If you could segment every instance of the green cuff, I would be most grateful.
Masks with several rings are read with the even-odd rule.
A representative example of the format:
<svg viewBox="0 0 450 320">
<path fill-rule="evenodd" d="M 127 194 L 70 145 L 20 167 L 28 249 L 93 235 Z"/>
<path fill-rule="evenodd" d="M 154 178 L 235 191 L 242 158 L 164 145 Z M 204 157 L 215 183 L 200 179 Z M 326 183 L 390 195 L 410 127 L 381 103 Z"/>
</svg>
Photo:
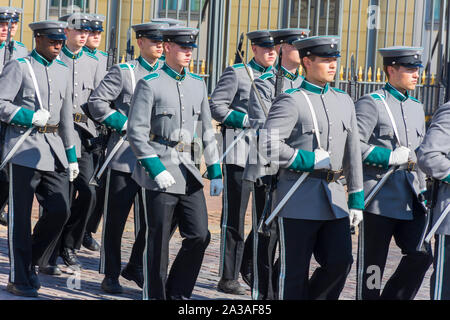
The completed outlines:
<svg viewBox="0 0 450 320">
<path fill-rule="evenodd" d="M 370 153 L 363 162 L 367 165 L 371 165 L 380 166 L 384 168 L 384 169 L 388 169 L 389 165 L 389 160 L 391 152 L 391 150 L 386 148 L 376 146 Z"/>
<path fill-rule="evenodd" d="M 208 177 L 209 180 L 217 179 L 221 179 L 222 177 L 220 164 L 216 163 L 207 167 Z"/>
<path fill-rule="evenodd" d="M 315 159 L 315 155 L 314 152 L 307 151 L 299 149 L 296 157 L 293 162 L 288 168 L 296 171 L 311 172 L 314 170 Z"/>
<path fill-rule="evenodd" d="M 153 179 L 161 172 L 166 170 L 165 166 L 162 163 L 159 157 L 153 157 L 149 158 L 139 159 L 139 161 L 144 168 L 149 174 L 152 179 Z"/>
<path fill-rule="evenodd" d="M 244 118 L 246 114 L 245 113 L 233 110 L 224 121 L 224 124 L 230 127 L 237 128 L 243 128 L 243 124 Z"/>
<path fill-rule="evenodd" d="M 110 128 L 120 132 L 123 126 L 128 119 L 127 117 L 119 112 L 116 111 L 105 119 L 103 122 L 103 124 Z"/>
<path fill-rule="evenodd" d="M 69 163 L 73 163 L 77 162 L 76 149 L 76 147 L 74 146 L 66 150 L 66 153 L 67 159 Z"/>
<path fill-rule="evenodd" d="M 449 183 L 450 183 L 450 175 L 449 175 L 444 179 L 443 180 L 444 182 Z"/>
<path fill-rule="evenodd" d="M 357 192 L 349 194 L 348 201 L 348 205 L 349 209 L 358 209 L 363 210 L 365 209 L 364 202 L 364 191 L 360 191 L 358 192 Z"/>
<path fill-rule="evenodd" d="M 16 125 L 28 127 L 32 127 L 32 120 L 34 113 L 34 111 L 21 107 L 19 111 L 17 112 L 13 118 L 10 123 Z"/>
</svg>

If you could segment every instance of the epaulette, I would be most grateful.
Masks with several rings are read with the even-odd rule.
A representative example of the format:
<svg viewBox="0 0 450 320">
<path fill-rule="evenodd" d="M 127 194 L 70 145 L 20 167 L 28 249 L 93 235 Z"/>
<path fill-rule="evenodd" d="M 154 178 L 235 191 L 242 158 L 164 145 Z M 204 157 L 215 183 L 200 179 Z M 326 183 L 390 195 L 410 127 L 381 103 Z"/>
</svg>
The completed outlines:
<svg viewBox="0 0 450 320">
<path fill-rule="evenodd" d="M 131 66 L 132 70 L 133 69 L 136 67 L 132 64 L 128 64 L 128 65 L 126 63 L 121 63 L 123 64 L 119 64 L 119 67 L 122 69 L 129 69 L 129 67 L 127 66 Z"/>
<path fill-rule="evenodd" d="M 26 63 L 25 58 L 20 58 L 16 59 L 18 62 L 22 63 Z"/>
<path fill-rule="evenodd" d="M 155 79 L 159 77 L 159 73 L 155 72 L 153 73 L 151 73 L 143 78 L 145 81 L 149 81 Z"/>
<path fill-rule="evenodd" d="M 91 52 L 85 52 L 87 56 L 88 56 L 98 61 L 98 59 L 95 55 L 90 53 Z"/>
<path fill-rule="evenodd" d="M 330 88 L 336 92 L 346 94 L 348 93 L 338 88 L 331 87 L 333 88 Z"/>
<path fill-rule="evenodd" d="M 259 79 L 264 80 L 270 79 L 271 78 L 275 76 L 273 72 L 267 72 L 263 74 L 259 77 Z"/>
<path fill-rule="evenodd" d="M 22 42 L 15 40 L 14 39 L 14 43 L 17 44 L 22 47 L 26 48 L 26 47 Z"/>
<path fill-rule="evenodd" d="M 377 93 L 373 93 L 369 95 L 375 100 L 380 100 L 381 102 L 382 98 L 385 99 L 385 96 L 381 94 Z"/>
<path fill-rule="evenodd" d="M 244 66 L 244 64 L 240 63 L 239 64 L 235 64 L 231 67 L 235 69 L 243 68 Z"/>
<path fill-rule="evenodd" d="M 292 88 L 285 90 L 284 93 L 291 94 L 295 92 L 300 91 L 300 89 L 296 88 Z"/>
<path fill-rule="evenodd" d="M 419 100 L 412 96 L 409 96 L 410 99 L 418 103 L 422 104 L 423 103 L 419 101 Z"/>
<path fill-rule="evenodd" d="M 191 77 L 198 80 L 203 81 L 203 78 L 200 76 L 196 74 L 192 73 L 188 73 Z"/>
<path fill-rule="evenodd" d="M 59 64 L 63 66 L 68 67 L 64 62 L 58 59 L 55 59 L 55 61 Z"/>
<path fill-rule="evenodd" d="M 106 57 L 108 57 L 108 53 L 104 52 L 105 51 L 98 50 L 99 53 Z"/>
</svg>

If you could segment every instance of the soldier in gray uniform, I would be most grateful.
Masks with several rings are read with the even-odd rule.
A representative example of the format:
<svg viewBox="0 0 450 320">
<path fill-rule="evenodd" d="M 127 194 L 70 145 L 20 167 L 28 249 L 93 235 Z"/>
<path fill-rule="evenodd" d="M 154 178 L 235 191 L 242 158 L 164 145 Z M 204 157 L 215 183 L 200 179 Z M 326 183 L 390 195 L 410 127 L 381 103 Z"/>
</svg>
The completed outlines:
<svg viewBox="0 0 450 320">
<path fill-rule="evenodd" d="M 260 148 L 263 155 L 280 166 L 279 176 L 273 200 L 275 208 L 301 176 L 306 178 L 294 192 L 278 215 L 280 250 L 280 269 L 278 295 L 279 300 L 290 299 L 338 299 L 343 287 L 353 261 L 351 246 L 350 223 L 358 224 L 364 205 L 362 170 L 359 139 L 353 101 L 345 92 L 328 86 L 336 74 L 339 40 L 335 35 L 301 39 L 292 43 L 299 51 L 303 67 L 306 72 L 306 76 L 299 88 L 289 89 L 275 99 L 263 128 L 260 131 Z M 312 254 L 320 265 L 308 280 L 310 261 Z M 340 180 L 343 174 L 347 180 L 348 202 L 345 189 Z"/>
<path fill-rule="evenodd" d="M 147 231 L 144 258 L 144 276 L 143 299 L 187 299 L 191 296 L 202 262 L 205 250 L 210 241 L 206 203 L 203 191 L 202 176 L 192 160 L 191 149 L 195 132 L 203 141 L 208 177 L 211 181 L 209 193 L 213 196 L 219 196 L 223 188 L 217 146 L 212 126 L 206 87 L 202 78 L 187 71 L 198 32 L 195 28 L 176 28 L 162 29 L 166 62 L 161 69 L 146 76 L 138 81 L 132 101 L 129 115 L 128 136 L 131 147 L 138 160 L 132 176 L 140 186 L 145 188 L 146 220 Z M 184 239 L 167 277 L 170 232 L 174 213 L 178 215 L 180 233 Z"/>
<path fill-rule="evenodd" d="M 271 70 L 276 58 L 276 53 L 272 35 L 266 30 L 249 32 L 247 36 L 251 42 L 254 58 L 247 64 L 252 76 L 251 80 L 243 64 L 236 64 L 225 69 L 211 96 L 210 107 L 212 117 L 222 125 L 223 145 L 223 150 L 227 150 L 227 145 L 233 141 L 233 137 L 239 134 L 243 129 L 250 126 L 247 113 L 248 103 L 251 86 L 251 82 L 263 74 Z M 223 169 L 224 183 L 223 204 L 221 222 L 221 243 L 218 290 L 234 294 L 245 294 L 245 290 L 240 285 L 238 280 L 244 249 L 244 222 L 248 199 L 241 201 L 242 187 L 242 178 L 248 154 L 248 147 L 246 139 L 242 138 L 229 153 L 224 161 Z M 248 247 L 248 254 L 251 258 L 252 249 Z"/>
<path fill-rule="evenodd" d="M 112 129 L 113 132 L 109 140 L 107 151 L 112 150 L 126 130 L 128 116 L 136 82 L 160 68 L 162 63 L 158 61 L 163 52 L 161 28 L 169 26 L 158 23 L 145 23 L 131 26 L 136 33 L 137 41 L 141 54 L 136 60 L 113 66 L 89 99 L 89 109 L 95 120 Z M 121 272 L 121 240 L 127 218 L 135 197 L 141 189 L 137 183 L 131 178 L 137 160 L 130 147 L 128 141 L 125 141 L 108 166 L 110 170 L 106 189 L 107 193 L 105 206 L 101 254 L 100 273 L 106 274 L 101 287 L 108 293 L 121 293 L 122 289 L 118 279 Z M 134 280 L 142 289 L 143 281 L 142 260 L 145 243 L 145 216 L 141 213 L 138 218 L 141 223 L 131 254 L 129 262 L 122 272 L 122 276 L 129 280 Z"/>
<path fill-rule="evenodd" d="M 69 196 L 69 183 L 78 175 L 78 167 L 76 155 L 70 92 L 66 84 L 71 82 L 69 68 L 57 58 L 65 38 L 64 31 L 66 23 L 55 21 L 44 21 L 30 24 L 36 40 L 36 49 L 32 51 L 29 57 L 13 60 L 7 64 L 0 78 L 0 84 L 3 89 L 0 93 L 0 120 L 8 124 L 6 133 L 5 154 L 9 152 L 23 135 L 31 129 L 31 133 L 21 144 L 9 162 L 10 186 L 8 239 L 9 243 L 10 272 L 7 290 L 16 295 L 37 296 L 40 283 L 35 271 L 35 266 L 46 265 L 65 223 L 70 215 Z M 31 214 L 34 195 L 44 209 L 44 213 L 35 226 L 31 236 Z"/>
<path fill-rule="evenodd" d="M 71 186 L 71 216 L 64 229 L 60 241 L 59 252 L 55 252 L 52 261 L 56 266 L 56 258 L 58 254 L 62 257 L 66 265 L 82 267 L 74 251 L 80 248 L 85 231 L 87 222 L 95 206 L 95 187 L 88 183 L 94 172 L 93 154 L 89 149 L 89 140 L 98 136 L 96 126 L 92 120 L 87 117 L 82 106 L 86 104 L 91 93 L 98 85 L 102 72 L 98 72 L 99 67 L 98 60 L 96 56 L 82 50 L 87 40 L 91 27 L 88 15 L 80 13 L 62 16 L 60 20 L 67 21 L 68 25 L 65 31 L 67 38 L 65 45 L 62 49 L 60 56 L 61 60 L 68 65 L 73 80 L 69 89 L 72 97 L 72 108 L 78 160 L 80 168 L 80 173 Z"/>
<path fill-rule="evenodd" d="M 184 27 L 185 25 L 186 24 L 182 21 L 176 19 L 170 18 L 154 18 L 156 19 L 152 19 L 151 22 L 156 23 L 168 24 L 170 28 L 171 27 Z M 163 62 L 165 61 L 165 56 L 163 52 L 163 54 L 159 60 Z"/>
<path fill-rule="evenodd" d="M 241 270 L 244 280 L 250 281 L 250 286 L 253 287 L 252 296 L 254 300 L 274 299 L 273 285 L 269 279 L 276 278 L 276 274 L 273 274 L 274 259 L 278 237 L 276 223 L 273 223 L 269 237 L 262 236 L 256 231 L 266 203 L 266 195 L 270 191 L 272 180 L 276 178 L 277 167 L 261 163 L 256 152 L 250 152 L 242 179 L 254 182 L 253 203 L 252 230 L 246 239 L 245 247 L 253 248 L 253 244 L 257 244 L 254 250 L 245 250 Z M 281 60 L 274 69 L 262 75 L 253 81 L 266 110 L 269 110 L 276 96 L 285 90 L 299 87 L 304 78 L 299 75 L 300 59 L 299 52 L 292 43 L 308 36 L 310 30 L 289 28 L 271 31 L 278 53 L 282 50 Z M 264 125 L 266 117 L 262 107 L 260 106 L 257 94 L 252 86 L 248 106 L 248 115 L 251 126 L 256 132 Z M 257 149 L 257 141 L 255 138 L 249 147 Z M 253 274 L 257 276 L 257 281 L 253 282 Z M 247 254 L 253 251 L 253 255 Z"/>
<path fill-rule="evenodd" d="M 437 197 L 432 201 L 433 209 L 433 226 L 440 215 L 450 203 L 450 103 L 448 102 L 436 110 L 427 132 L 418 150 L 417 157 L 419 166 L 424 172 L 435 180 L 437 184 Z M 450 240 L 450 215 L 448 215 L 436 231 L 435 238 L 434 270 L 430 280 L 430 297 L 434 300 L 450 300 L 450 283 L 449 254 L 450 250 L 449 246 Z"/>
<path fill-rule="evenodd" d="M 392 299 L 413 300 L 432 261 L 430 245 L 424 251 L 417 248 L 426 223 L 426 218 L 423 204 L 418 195 L 426 189 L 425 176 L 415 164 L 417 162 L 416 151 L 423 139 L 425 132 L 425 122 L 423 106 L 418 100 L 408 94 L 408 90 L 414 90 L 419 78 L 422 48 L 398 47 L 380 49 L 388 82 L 383 88 L 360 98 L 356 103 L 356 112 L 361 142 L 361 149 L 364 168 L 364 192 L 367 197 L 380 179 L 393 165 L 396 169 L 369 205 L 364 210 L 364 220 L 359 231 L 357 274 L 357 299 Z M 392 236 L 403 253 L 401 262 L 381 293 L 381 282 Z"/>
</svg>

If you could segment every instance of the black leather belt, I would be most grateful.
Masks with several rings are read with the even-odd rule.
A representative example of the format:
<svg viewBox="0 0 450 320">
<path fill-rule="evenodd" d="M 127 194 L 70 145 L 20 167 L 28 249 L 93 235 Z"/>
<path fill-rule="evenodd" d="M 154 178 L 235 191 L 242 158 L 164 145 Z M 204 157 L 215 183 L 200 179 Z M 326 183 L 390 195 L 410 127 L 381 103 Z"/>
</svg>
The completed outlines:
<svg viewBox="0 0 450 320">
<path fill-rule="evenodd" d="M 309 174 L 309 177 L 317 178 L 325 180 L 328 183 L 336 182 L 338 180 L 344 176 L 342 176 L 343 170 L 333 171 L 335 170 L 315 170 Z"/>
<path fill-rule="evenodd" d="M 83 123 L 87 123 L 88 121 L 88 117 L 86 115 L 79 113 L 75 113 L 74 112 L 73 117 L 74 122 Z"/>
<path fill-rule="evenodd" d="M 38 132 L 41 133 L 57 133 L 59 129 L 58 130 L 59 125 L 46 125 L 43 127 L 38 127 Z"/>
<path fill-rule="evenodd" d="M 191 148 L 193 143 L 187 143 L 180 141 L 171 141 L 161 136 L 156 136 L 158 135 L 151 134 L 150 137 L 150 141 L 154 141 L 159 143 L 173 148 L 180 152 L 189 151 L 191 151 Z"/>
</svg>

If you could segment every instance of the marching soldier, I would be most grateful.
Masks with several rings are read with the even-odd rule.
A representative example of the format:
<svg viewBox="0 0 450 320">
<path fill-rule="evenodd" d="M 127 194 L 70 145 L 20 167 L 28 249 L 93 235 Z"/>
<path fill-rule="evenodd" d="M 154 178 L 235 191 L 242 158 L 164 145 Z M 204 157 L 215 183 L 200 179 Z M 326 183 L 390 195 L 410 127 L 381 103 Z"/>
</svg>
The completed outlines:
<svg viewBox="0 0 450 320">
<path fill-rule="evenodd" d="M 29 24 L 36 39 L 36 49 L 27 57 L 12 61 L 6 65 L 0 78 L 0 120 L 8 124 L 6 133 L 5 154 L 9 153 L 14 146 L 19 146 L 9 162 L 10 186 L 8 239 L 10 260 L 10 272 L 7 290 L 15 295 L 30 296 L 37 296 L 40 285 L 34 266 L 46 265 L 61 233 L 62 229 L 70 214 L 69 196 L 69 183 L 78 175 L 78 167 L 76 155 L 70 91 L 67 87 L 67 83 L 71 83 L 69 68 L 57 58 L 65 39 L 64 30 L 66 23 L 55 21 L 44 21 Z M 35 226 L 31 236 L 31 214 L 34 194 L 45 212 Z M 22 143 L 19 139 L 29 133 Z"/>
<path fill-rule="evenodd" d="M 78 259 L 75 250 L 80 248 L 84 235 L 87 222 L 95 205 L 95 187 L 88 184 L 94 171 L 93 154 L 89 151 L 90 139 L 97 137 L 97 131 L 94 122 L 88 118 L 83 109 L 86 105 L 91 92 L 95 89 L 100 81 L 99 76 L 102 74 L 98 71 L 98 60 L 96 56 L 82 50 L 82 48 L 86 43 L 91 27 L 88 15 L 80 13 L 62 16 L 59 21 L 67 21 L 67 27 L 65 31 L 67 38 L 65 45 L 62 49 L 60 54 L 61 60 L 68 65 L 73 81 L 69 89 L 72 96 L 72 107 L 77 153 L 80 170 L 78 178 L 74 180 L 71 189 L 72 200 L 71 205 L 71 215 L 62 233 L 59 246 L 59 252 L 55 252 L 51 260 L 50 270 L 57 271 L 52 274 L 59 274 L 55 264 L 58 253 L 67 266 L 73 266 L 82 267 Z M 76 198 L 72 198 L 77 194 Z"/>
<path fill-rule="evenodd" d="M 171 27 L 184 27 L 185 25 L 186 24 L 182 21 L 176 19 L 170 18 L 154 18 L 156 19 L 152 19 L 151 22 L 156 23 L 168 24 L 170 28 Z M 165 61 L 165 56 L 163 52 L 163 54 L 159 60 L 163 62 Z"/>
<path fill-rule="evenodd" d="M 145 188 L 146 220 L 147 229 L 144 259 L 144 276 L 143 299 L 189 299 L 194 287 L 210 237 L 206 205 L 201 174 L 191 159 L 191 149 L 194 133 L 198 134 L 203 140 L 208 177 L 211 181 L 210 194 L 217 197 L 223 189 L 217 147 L 212 126 L 206 87 L 201 77 L 187 71 L 198 33 L 198 29 L 176 27 L 162 30 L 166 60 L 162 68 L 138 81 L 132 102 L 129 117 L 128 136 L 131 147 L 139 162 L 133 173 L 133 177 L 139 185 Z M 180 232 L 184 240 L 167 278 L 169 240 L 173 216 L 176 207 Z"/>
<path fill-rule="evenodd" d="M 364 165 L 364 192 L 367 197 L 390 167 L 396 169 L 378 192 L 372 202 L 365 208 L 363 221 L 359 233 L 357 272 L 357 299 L 413 299 L 416 294 L 431 263 L 431 249 L 428 245 L 425 252 L 417 248 L 421 238 L 426 222 L 424 207 L 419 197 L 420 193 L 426 189 L 425 176 L 415 165 L 417 161 L 416 151 L 423 139 L 425 132 L 425 122 L 423 106 L 418 100 L 408 94 L 408 90 L 414 90 L 419 78 L 422 48 L 396 47 L 379 49 L 382 58 L 388 82 L 383 88 L 360 98 L 355 105 L 361 143 L 362 158 Z M 404 255 L 395 272 L 387 282 L 381 295 L 381 281 L 392 236 Z"/>
<path fill-rule="evenodd" d="M 253 272 L 257 279 L 253 284 L 252 297 L 256 300 L 274 299 L 274 295 L 271 281 L 273 274 L 273 268 L 276 246 L 278 237 L 275 223 L 273 223 L 269 237 L 263 237 L 256 232 L 266 204 L 266 193 L 270 192 L 272 179 L 276 179 L 277 166 L 271 168 L 258 162 L 259 158 L 257 154 L 253 155 L 251 150 L 242 179 L 254 182 L 254 198 L 252 230 L 246 240 L 246 246 L 252 247 L 255 242 L 257 247 L 253 251 L 253 256 L 244 256 L 241 269 L 245 279 L 252 279 Z M 277 67 L 255 79 L 254 83 L 258 93 L 252 88 L 250 92 L 248 107 L 248 116 L 252 129 L 259 130 L 264 124 L 266 116 L 259 102 L 259 97 L 265 105 L 265 110 L 269 110 L 276 96 L 285 90 L 299 87 L 304 78 L 299 75 L 300 59 L 299 52 L 292 43 L 308 36 L 310 30 L 302 29 L 288 29 L 273 30 L 269 33 L 273 36 L 277 52 L 282 51 Z M 255 142 L 251 147 L 258 144 Z"/>
<path fill-rule="evenodd" d="M 433 226 L 440 215 L 450 205 L 450 103 L 448 102 L 438 108 L 434 115 L 430 126 L 418 151 L 418 163 L 421 169 L 435 180 L 437 184 L 437 198 L 432 200 L 433 212 Z M 434 300 L 450 300 L 450 296 L 449 277 L 450 273 L 449 266 L 449 255 L 450 217 L 448 214 L 436 231 L 435 238 L 435 242 L 434 269 L 430 281 L 430 297 Z"/>
<path fill-rule="evenodd" d="M 278 221 L 280 248 L 280 269 L 278 293 L 279 299 L 338 299 L 343 288 L 353 260 L 351 246 L 350 223 L 358 224 L 356 217 L 361 217 L 364 203 L 361 157 L 359 157 L 360 147 L 354 105 L 350 97 L 343 91 L 329 87 L 329 82 L 333 81 L 336 73 L 337 57 L 341 56 L 338 48 L 339 38 L 335 36 L 323 36 L 301 39 L 292 44 L 298 49 L 306 76 L 299 88 L 289 89 L 275 99 L 263 128 L 260 132 L 262 154 L 267 155 L 269 160 L 279 165 L 279 176 L 274 196 L 274 208 L 278 205 L 298 180 L 303 181 L 288 200 L 278 215 Z M 310 261 L 312 254 L 320 265 L 308 280 Z M 347 204 L 346 190 L 340 180 L 342 174 L 345 176 L 349 195 Z"/>
<path fill-rule="evenodd" d="M 254 31 L 247 34 L 247 38 L 251 41 L 254 58 L 247 64 L 252 75 L 251 80 L 243 64 L 236 64 L 225 69 L 211 97 L 210 102 L 211 115 L 217 121 L 222 124 L 223 144 L 225 151 L 229 142 L 245 128 L 250 127 L 247 112 L 249 96 L 252 80 L 271 70 L 276 58 L 276 53 L 273 38 L 269 31 Z M 218 289 L 226 293 L 245 295 L 245 289 L 238 283 L 238 278 L 244 253 L 244 222 L 248 199 L 241 200 L 242 188 L 242 179 L 248 153 L 248 147 L 245 139 L 241 139 L 226 158 L 223 165 L 224 189 L 222 200 L 223 205 L 221 221 L 221 252 L 219 272 L 220 278 Z M 245 250 L 251 258 L 252 249 L 249 247 Z"/>
<path fill-rule="evenodd" d="M 146 23 L 132 26 L 136 34 L 137 41 L 141 54 L 136 60 L 113 66 L 89 99 L 89 109 L 95 119 L 114 131 L 111 136 L 107 149 L 112 150 L 126 130 L 127 126 L 128 116 L 136 82 L 142 78 L 157 70 L 162 63 L 158 61 L 163 52 L 162 37 L 160 29 L 169 26 L 159 23 Z M 121 264 L 121 240 L 126 221 L 135 197 L 141 189 L 131 176 L 137 160 L 126 140 L 107 167 L 111 169 L 108 175 L 108 180 L 104 219 L 100 268 L 100 273 L 106 274 L 102 284 L 102 290 L 111 293 L 122 293 L 122 288 L 118 279 L 120 274 Z M 122 272 L 122 276 L 129 280 L 134 280 L 142 289 L 143 281 L 142 260 L 145 243 L 145 218 L 141 213 L 138 218 L 141 223 L 131 254 L 129 262 Z"/>
</svg>

